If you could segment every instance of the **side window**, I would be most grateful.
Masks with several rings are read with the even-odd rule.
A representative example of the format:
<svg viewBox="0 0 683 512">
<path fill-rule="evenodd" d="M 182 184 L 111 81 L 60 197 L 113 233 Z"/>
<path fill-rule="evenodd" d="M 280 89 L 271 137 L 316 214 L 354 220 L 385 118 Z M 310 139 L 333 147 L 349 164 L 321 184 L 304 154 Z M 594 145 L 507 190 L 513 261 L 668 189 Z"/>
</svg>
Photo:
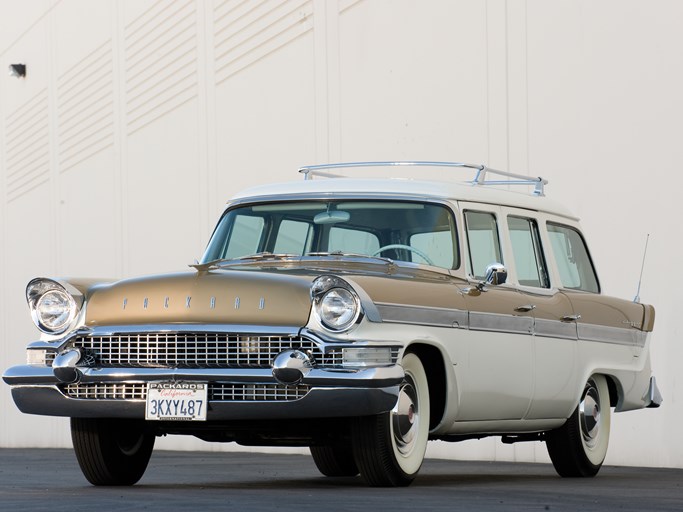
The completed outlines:
<svg viewBox="0 0 683 512">
<path fill-rule="evenodd" d="M 519 285 L 543 288 L 550 288 L 546 264 L 540 241 L 538 226 L 535 220 L 527 218 L 508 216 L 508 225 Z"/>
<path fill-rule="evenodd" d="M 471 271 L 474 278 L 483 280 L 485 278 L 486 268 L 493 263 L 503 263 L 500 247 L 499 236 L 495 214 L 483 212 L 465 211 L 465 218 Z"/>
<path fill-rule="evenodd" d="M 570 289 L 582 290 L 599 294 L 600 289 L 591 259 L 582 236 L 576 229 L 561 224 L 548 223 L 547 228 L 553 252 L 559 271 L 563 287 Z"/>
<path fill-rule="evenodd" d="M 304 222 L 289 220 L 284 220 L 280 223 L 273 252 L 277 254 L 291 254 L 302 255 L 310 250 L 312 228 L 310 224 Z"/>
<path fill-rule="evenodd" d="M 345 228 L 331 227 L 329 235 L 328 251 L 335 251 L 339 250 L 343 252 L 370 255 L 374 254 L 380 247 L 378 237 L 370 232 Z"/>
<path fill-rule="evenodd" d="M 252 254 L 258 252 L 262 233 L 264 225 L 264 219 L 259 216 L 253 216 L 239 215 L 235 218 L 229 242 L 224 258 L 230 259 Z"/>
</svg>

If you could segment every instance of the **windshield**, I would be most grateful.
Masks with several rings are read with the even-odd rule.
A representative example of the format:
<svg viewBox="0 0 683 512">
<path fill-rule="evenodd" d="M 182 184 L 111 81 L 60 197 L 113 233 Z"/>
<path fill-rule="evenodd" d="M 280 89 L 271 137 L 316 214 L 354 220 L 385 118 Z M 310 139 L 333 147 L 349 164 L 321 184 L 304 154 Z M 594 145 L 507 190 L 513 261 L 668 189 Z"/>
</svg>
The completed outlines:
<svg viewBox="0 0 683 512">
<path fill-rule="evenodd" d="M 313 201 L 269 203 L 235 207 L 227 211 L 218 224 L 203 258 L 203 263 L 218 260 L 232 260 L 263 253 L 301 257 L 335 253 L 385 257 L 393 260 L 425 264 L 451 269 L 459 267 L 454 218 L 450 210 L 441 205 L 415 202 L 346 200 L 342 201 Z"/>
</svg>

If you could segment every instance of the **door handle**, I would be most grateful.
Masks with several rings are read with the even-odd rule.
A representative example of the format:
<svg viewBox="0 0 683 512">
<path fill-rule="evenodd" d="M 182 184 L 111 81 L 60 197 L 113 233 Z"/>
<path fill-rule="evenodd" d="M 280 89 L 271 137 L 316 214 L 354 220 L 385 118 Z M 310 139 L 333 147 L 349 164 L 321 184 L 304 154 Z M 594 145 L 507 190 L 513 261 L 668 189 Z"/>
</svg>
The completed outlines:
<svg viewBox="0 0 683 512">
<path fill-rule="evenodd" d="M 560 320 L 563 322 L 576 322 L 581 318 L 581 314 L 574 314 L 572 315 L 568 315 L 562 316 Z"/>
<path fill-rule="evenodd" d="M 536 307 L 536 306 L 532 304 L 528 304 L 526 305 L 522 305 L 514 308 L 514 311 L 522 313 L 523 312 L 528 312 L 532 311 L 537 308 Z"/>
</svg>

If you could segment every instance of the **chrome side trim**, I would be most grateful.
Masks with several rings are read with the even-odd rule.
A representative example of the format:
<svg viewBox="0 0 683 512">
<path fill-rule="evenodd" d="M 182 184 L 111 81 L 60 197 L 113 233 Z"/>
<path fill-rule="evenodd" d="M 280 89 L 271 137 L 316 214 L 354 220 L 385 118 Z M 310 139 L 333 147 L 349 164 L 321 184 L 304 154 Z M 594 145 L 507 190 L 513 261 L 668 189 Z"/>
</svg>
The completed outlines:
<svg viewBox="0 0 683 512">
<path fill-rule="evenodd" d="M 538 336 L 554 338 L 577 340 L 577 331 L 576 324 L 564 322 L 558 320 L 540 319 L 536 318 L 534 322 L 534 334 Z"/>
<path fill-rule="evenodd" d="M 465 329 L 469 327 L 468 315 L 467 311 L 454 309 L 414 306 L 389 303 L 375 303 L 383 321 L 389 323 L 399 323 L 421 325 L 426 325 L 439 327 L 460 328 Z"/>
<path fill-rule="evenodd" d="M 470 330 L 476 330 L 502 332 L 524 334 L 532 334 L 534 327 L 534 320 L 532 316 L 517 316 L 494 313 L 470 312 L 469 319 L 469 326 Z"/>
<path fill-rule="evenodd" d="M 477 330 L 504 333 L 529 334 L 552 338 L 598 342 L 644 347 L 646 343 L 647 333 L 631 328 L 622 328 L 608 327 L 590 324 L 535 318 L 531 316 L 522 316 L 480 312 L 450 309 L 403 305 L 390 303 L 375 303 L 383 322 Z"/>
<path fill-rule="evenodd" d="M 579 322 L 577 326 L 578 330 L 578 339 L 581 341 L 590 341 L 623 345 L 640 347 L 644 347 L 647 339 L 647 333 L 633 328 L 617 328 Z"/>
</svg>

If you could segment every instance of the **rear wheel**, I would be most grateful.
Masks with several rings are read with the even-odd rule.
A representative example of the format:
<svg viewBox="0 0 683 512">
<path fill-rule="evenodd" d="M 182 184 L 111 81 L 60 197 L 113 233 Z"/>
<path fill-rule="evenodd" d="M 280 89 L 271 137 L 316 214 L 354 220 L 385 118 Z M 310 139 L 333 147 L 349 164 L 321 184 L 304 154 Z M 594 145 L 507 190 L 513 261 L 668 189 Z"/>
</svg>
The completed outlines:
<svg viewBox="0 0 683 512">
<path fill-rule="evenodd" d="M 548 451 L 553 464 L 558 474 L 564 477 L 592 477 L 597 474 L 605 458 L 608 446 L 611 420 L 610 415 L 610 400 L 607 382 L 603 375 L 595 375 L 589 379 L 584 388 L 578 405 L 571 416 L 563 426 L 548 433 L 546 441 Z"/>
<path fill-rule="evenodd" d="M 417 474 L 423 461 L 428 439 L 430 411 L 429 394 L 426 373 L 418 355 L 408 354 L 401 360 L 405 373 L 405 380 L 401 385 L 397 404 L 392 411 L 376 416 L 358 418 L 353 426 L 353 448 L 355 460 L 362 476 L 370 486 L 405 486 L 410 484 Z"/>
<path fill-rule="evenodd" d="M 336 477 L 353 476 L 357 475 L 359 471 L 355 461 L 350 443 L 340 443 L 336 444 L 321 446 L 311 446 L 310 449 L 313 459 L 319 471 L 324 475 L 330 477 Z"/>
<path fill-rule="evenodd" d="M 145 428 L 145 422 L 140 420 L 71 418 L 72 439 L 77 459 L 84 476 L 92 485 L 133 485 L 142 477 L 150 459 L 156 437 Z"/>
</svg>

